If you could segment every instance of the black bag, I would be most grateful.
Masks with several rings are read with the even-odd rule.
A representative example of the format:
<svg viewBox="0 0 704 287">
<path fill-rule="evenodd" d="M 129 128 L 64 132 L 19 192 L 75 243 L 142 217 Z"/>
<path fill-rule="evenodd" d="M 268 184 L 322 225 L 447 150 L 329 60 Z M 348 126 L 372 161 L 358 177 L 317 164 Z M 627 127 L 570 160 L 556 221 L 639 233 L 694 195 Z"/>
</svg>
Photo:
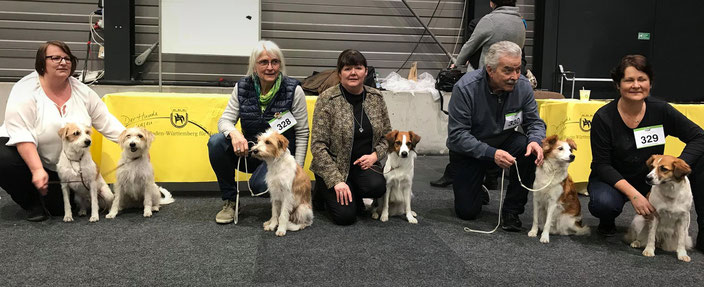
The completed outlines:
<svg viewBox="0 0 704 287">
<path fill-rule="evenodd" d="M 456 82 L 465 74 L 458 69 L 444 69 L 439 72 L 437 78 L 435 86 L 437 90 L 448 92 L 452 92 L 453 87 Z"/>
<path fill-rule="evenodd" d="M 378 88 L 376 86 L 376 80 L 375 73 L 376 75 L 375 68 L 372 66 L 367 66 L 367 74 L 364 80 L 364 85 L 369 86 L 374 88 Z"/>
</svg>

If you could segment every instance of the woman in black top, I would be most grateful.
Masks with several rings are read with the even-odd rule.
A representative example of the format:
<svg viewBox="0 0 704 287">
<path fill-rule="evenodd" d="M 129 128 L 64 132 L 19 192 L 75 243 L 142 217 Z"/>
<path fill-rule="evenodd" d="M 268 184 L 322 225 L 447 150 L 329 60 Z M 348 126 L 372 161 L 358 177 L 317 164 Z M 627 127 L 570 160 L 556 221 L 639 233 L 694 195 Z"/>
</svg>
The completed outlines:
<svg viewBox="0 0 704 287">
<path fill-rule="evenodd" d="M 620 93 L 620 97 L 599 109 L 594 115 L 591 128 L 592 172 L 590 176 L 588 188 L 590 194 L 589 211 L 600 220 L 598 231 L 605 235 L 613 235 L 615 231 L 614 219 L 621 213 L 626 201 L 630 200 L 637 214 L 647 215 L 656 211 L 645 196 L 651 187 L 645 183 L 645 178 L 649 170 L 645 163 L 652 154 L 663 154 L 666 135 L 674 136 L 687 143 L 680 157 L 690 165 L 693 170 L 690 176 L 700 232 L 704 226 L 704 194 L 701 194 L 704 182 L 704 160 L 700 159 L 704 151 L 704 130 L 690 120 L 666 102 L 649 97 L 653 73 L 652 68 L 645 57 L 638 55 L 628 55 L 623 58 L 618 66 L 612 70 L 611 75 Z M 698 249 L 704 248 L 704 238 L 698 236 Z M 650 127 L 646 134 L 645 127 Z"/>
</svg>

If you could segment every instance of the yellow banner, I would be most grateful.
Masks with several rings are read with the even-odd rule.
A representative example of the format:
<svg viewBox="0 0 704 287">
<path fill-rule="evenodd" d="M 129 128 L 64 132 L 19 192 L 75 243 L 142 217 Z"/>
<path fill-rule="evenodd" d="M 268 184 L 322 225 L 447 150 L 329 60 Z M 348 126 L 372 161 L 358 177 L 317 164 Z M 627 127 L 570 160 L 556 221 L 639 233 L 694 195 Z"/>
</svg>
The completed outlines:
<svg viewBox="0 0 704 287">
<path fill-rule="evenodd" d="M 225 94 L 190 94 L 134 92 L 130 93 L 108 94 L 102 98 L 111 113 L 127 127 L 141 126 L 154 133 L 155 139 L 149 151 L 157 182 L 208 182 L 217 181 L 210 164 L 207 145 L 210 135 L 218 132 L 217 123 L 231 95 Z M 95 132 L 93 138 L 95 144 L 91 151 L 94 158 L 107 182 L 111 183 L 115 181 L 115 168 L 120 157 L 121 151 L 117 144 L 102 137 L 99 133 Z M 317 97 L 306 97 L 309 115 L 309 126 L 312 121 L 312 114 Z M 249 178 L 248 174 L 238 173 L 238 179 L 245 180 Z M 305 167 L 309 166 L 312 157 L 308 151 Z M 314 176 L 309 172 L 310 178 Z"/>
</svg>

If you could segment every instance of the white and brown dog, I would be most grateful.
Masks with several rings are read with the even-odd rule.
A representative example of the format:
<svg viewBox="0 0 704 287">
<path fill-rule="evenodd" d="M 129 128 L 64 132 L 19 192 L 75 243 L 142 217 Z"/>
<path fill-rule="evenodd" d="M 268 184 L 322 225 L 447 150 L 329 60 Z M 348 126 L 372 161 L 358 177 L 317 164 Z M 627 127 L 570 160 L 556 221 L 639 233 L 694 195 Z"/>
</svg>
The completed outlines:
<svg viewBox="0 0 704 287">
<path fill-rule="evenodd" d="M 415 148 L 421 138 L 420 136 L 411 131 L 405 132 L 401 132 L 397 130 L 393 130 L 385 136 L 389 146 L 389 152 L 387 160 L 383 170 L 386 181 L 386 192 L 382 198 L 378 199 L 372 212 L 372 218 L 377 219 L 384 222 L 388 221 L 388 216 L 405 215 L 409 223 L 417 224 L 416 214 L 411 210 L 412 185 L 414 174 L 414 162 L 416 155 Z M 379 208 L 382 210 L 379 215 Z"/>
<path fill-rule="evenodd" d="M 257 144 L 250 149 L 253 156 L 266 162 L 267 168 L 265 179 L 270 195 L 272 206 L 270 219 L 263 224 L 264 230 L 269 231 L 276 230 L 276 236 L 284 236 L 287 231 L 295 231 L 303 229 L 311 225 L 313 221 L 313 214 L 311 200 L 311 182 L 305 171 L 298 165 L 288 149 L 289 140 L 272 129 L 268 129 L 265 133 L 259 135 Z"/>
<path fill-rule="evenodd" d="M 109 213 L 106 216 L 106 218 L 114 218 L 120 210 L 127 208 L 143 206 L 143 217 L 151 217 L 153 211 L 159 211 L 160 206 L 174 202 L 174 199 L 168 191 L 156 185 L 154 177 L 154 173 L 149 154 L 149 149 L 154 138 L 153 134 L 147 130 L 141 127 L 133 127 L 127 129 L 120 134 L 118 143 L 122 150 L 116 174 L 116 181 L 114 187 L 115 197 Z M 161 198 L 162 193 L 165 197 Z"/>
<path fill-rule="evenodd" d="M 539 226 L 543 224 L 543 230 L 541 235 L 540 242 L 549 243 L 549 234 L 572 235 L 585 235 L 590 233 L 589 227 L 582 225 L 581 207 L 574 184 L 568 173 L 569 164 L 574 161 L 575 156 L 572 152 L 576 149 L 576 144 L 569 138 L 563 141 L 558 139 L 556 134 L 543 140 L 542 145 L 544 157 L 544 163 L 536 168 L 536 175 L 533 187 L 541 190 L 533 191 L 533 224 L 531 229 L 528 233 L 528 237 L 537 237 Z"/>
<path fill-rule="evenodd" d="M 69 198 L 70 190 L 74 191 L 75 199 L 79 205 L 79 216 L 83 216 L 87 215 L 87 208 L 90 207 L 91 211 L 90 222 L 95 222 L 99 220 L 99 208 L 108 208 L 111 204 L 113 200 L 113 194 L 98 170 L 97 166 L 92 159 L 90 151 L 92 128 L 83 125 L 74 123 L 68 123 L 58 131 L 62 141 L 62 151 L 57 165 L 58 173 L 61 183 L 64 205 L 64 222 L 69 222 L 74 221 Z"/>
<path fill-rule="evenodd" d="M 688 262 L 692 259 L 687 255 L 687 250 L 692 248 L 692 238 L 688 233 L 690 222 L 690 211 L 693 201 L 693 197 L 689 180 L 687 176 L 691 171 L 689 165 L 681 159 L 666 155 L 651 155 L 646 164 L 652 169 L 645 180 L 652 186 L 647 199 L 657 211 L 647 218 L 641 215 L 635 216 L 624 239 L 633 248 L 646 247 L 642 253 L 644 256 L 651 257 L 655 255 L 654 251 L 657 246 L 666 251 L 676 251 L 678 260 Z"/>
</svg>

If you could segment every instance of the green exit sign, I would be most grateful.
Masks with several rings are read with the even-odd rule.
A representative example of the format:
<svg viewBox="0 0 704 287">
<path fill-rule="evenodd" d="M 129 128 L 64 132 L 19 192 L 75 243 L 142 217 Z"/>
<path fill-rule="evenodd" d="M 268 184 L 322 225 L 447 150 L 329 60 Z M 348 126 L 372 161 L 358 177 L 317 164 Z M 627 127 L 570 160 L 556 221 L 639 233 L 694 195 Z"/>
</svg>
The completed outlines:
<svg viewBox="0 0 704 287">
<path fill-rule="evenodd" d="M 650 40 L 650 33 L 644 32 L 639 32 L 637 38 L 638 36 L 638 40 Z"/>
</svg>

